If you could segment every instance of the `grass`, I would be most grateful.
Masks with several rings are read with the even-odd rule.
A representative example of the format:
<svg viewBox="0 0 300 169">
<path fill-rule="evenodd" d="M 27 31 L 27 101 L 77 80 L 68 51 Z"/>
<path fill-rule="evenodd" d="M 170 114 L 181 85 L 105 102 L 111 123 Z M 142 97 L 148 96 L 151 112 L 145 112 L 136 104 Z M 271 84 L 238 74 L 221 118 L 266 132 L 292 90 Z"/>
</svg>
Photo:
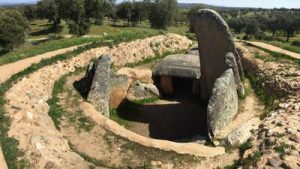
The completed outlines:
<svg viewBox="0 0 300 169">
<path fill-rule="evenodd" d="M 120 20 L 114 24 L 110 20 L 106 19 L 105 19 L 103 25 L 98 25 L 92 24 L 89 31 L 88 35 L 95 36 L 103 35 L 105 33 L 111 35 L 119 33 L 125 31 L 134 31 L 132 32 L 141 31 L 154 31 L 156 30 L 150 27 L 150 23 L 148 21 L 144 21 L 140 24 L 135 27 L 129 26 L 127 25 L 127 21 L 124 21 Z M 51 27 L 51 23 L 50 25 L 47 20 L 34 20 L 31 24 L 31 33 L 30 38 L 37 38 L 46 37 L 50 34 L 48 33 L 53 33 L 62 35 L 66 35 L 70 33 L 69 32 L 68 25 L 63 20 L 61 24 L 60 23 L 61 29 L 56 32 L 52 32 L 46 31 Z M 187 33 L 189 29 L 188 25 L 183 24 L 185 25 L 173 26 L 168 27 L 167 31 L 172 33 L 183 34 L 181 35 L 188 34 L 190 33 Z"/>
<path fill-rule="evenodd" d="M 246 99 L 249 95 L 250 93 L 251 95 L 252 89 L 251 83 L 250 85 L 244 85 L 250 80 L 248 78 L 244 77 L 242 81 L 244 88 L 244 92 L 246 93 L 242 96 L 239 96 L 239 101 Z"/>
<path fill-rule="evenodd" d="M 276 52 L 263 48 L 253 45 L 249 43 L 245 42 L 246 44 L 246 45 L 257 48 L 258 49 L 259 49 L 268 53 L 274 58 L 271 59 L 266 61 L 270 61 L 281 62 L 283 60 L 288 60 L 293 62 L 299 66 L 300 68 L 300 59 L 297 59 L 287 55 Z M 267 59 L 262 56 L 258 56 L 260 55 L 255 54 L 255 57 L 261 58 L 265 61 Z"/>
<path fill-rule="evenodd" d="M 265 109 L 263 114 L 261 115 L 261 119 L 265 118 L 273 107 L 274 100 L 275 101 L 278 97 L 273 93 L 267 92 L 263 86 L 262 87 L 263 79 L 258 79 L 258 77 L 256 75 L 252 74 L 248 74 L 247 76 L 250 81 L 252 88 L 253 88 L 256 95 L 260 101 L 261 102 L 265 105 Z"/>
<path fill-rule="evenodd" d="M 59 61 L 68 59 L 73 57 L 89 49 L 109 44 L 115 43 L 115 44 L 119 43 L 123 41 L 129 41 L 140 38 L 144 38 L 151 35 L 156 35 L 148 32 L 132 33 L 125 32 L 123 33 L 111 36 L 107 36 L 92 44 L 82 47 L 78 48 L 77 50 L 60 55 L 48 59 L 42 60 L 39 64 L 35 64 L 20 72 L 14 75 L 8 80 L 1 84 L 0 85 L 0 139 L 4 157 L 7 163 L 9 169 L 13 169 L 26 168 L 30 168 L 28 162 L 23 158 L 24 152 L 18 148 L 19 142 L 14 138 L 8 136 L 8 132 L 10 125 L 10 119 L 6 111 L 4 106 L 7 101 L 5 99 L 5 93 L 13 86 L 14 82 L 28 74 L 32 73 L 45 66 L 50 65 Z M 112 40 L 108 44 L 107 40 Z M 56 116 L 60 116 L 55 114 Z"/>
<path fill-rule="evenodd" d="M 130 128 L 132 126 L 131 121 L 129 121 L 119 116 L 118 111 L 117 109 L 111 109 L 110 112 L 110 119 L 114 121 L 120 125 L 126 128 Z"/>
<path fill-rule="evenodd" d="M 65 48 L 69 47 L 88 43 L 93 42 L 99 40 L 99 38 L 86 38 L 77 37 L 73 38 L 70 38 L 58 40 L 54 40 L 42 43 L 36 46 L 29 45 L 22 48 L 17 49 L 16 51 L 10 52 L 4 55 L 0 56 L 0 65 L 2 65 L 10 63 L 23 59 L 30 57 L 59 49 Z"/>
<path fill-rule="evenodd" d="M 77 155 L 78 153 L 84 160 L 89 162 L 95 165 L 96 166 L 91 165 L 90 168 L 95 168 L 95 166 L 100 167 L 111 168 L 111 166 L 107 166 L 105 163 L 107 162 L 100 160 L 99 160 L 95 158 L 91 157 L 88 155 L 84 153 L 83 153 L 76 149 L 76 147 L 69 142 L 68 141 L 69 146 L 73 152 L 74 151 Z"/>
<path fill-rule="evenodd" d="M 50 109 L 48 113 L 54 122 L 55 125 L 58 130 L 60 130 L 60 121 L 63 116 L 67 117 L 67 118 L 69 122 L 74 124 L 79 133 L 82 129 L 83 130 L 87 132 L 91 131 L 96 124 L 91 118 L 84 116 L 82 111 L 77 110 L 73 110 L 72 112 L 65 111 L 64 107 L 66 105 L 69 107 L 75 107 L 80 104 L 79 101 L 82 98 L 79 93 L 74 93 L 72 89 L 69 89 L 66 85 L 66 78 L 73 75 L 77 75 L 82 72 L 86 71 L 86 67 L 82 67 L 84 68 L 77 68 L 75 71 L 65 75 L 56 82 L 55 83 L 53 88 L 52 97 L 48 102 Z M 66 102 L 62 105 L 58 103 L 60 103 L 60 97 L 59 99 L 60 94 L 65 93 L 63 92 L 67 93 L 67 97 L 65 98 Z"/>
<path fill-rule="evenodd" d="M 300 55 L 300 47 L 291 45 L 291 43 L 289 42 L 273 41 L 266 41 L 266 43 L 279 47 L 283 49 L 297 53 L 299 53 Z"/>
<path fill-rule="evenodd" d="M 255 167 L 256 163 L 259 161 L 263 154 L 262 151 L 256 151 L 253 155 L 249 155 L 248 157 L 242 159 L 236 160 L 235 161 L 233 165 L 229 166 L 225 166 L 224 169 L 237 169 L 241 167 L 249 168 L 250 166 Z"/>
<path fill-rule="evenodd" d="M 151 103 L 153 103 L 159 100 L 159 98 L 157 97 L 149 97 L 151 98 L 147 98 L 139 100 L 132 101 L 132 102 L 127 100 L 117 109 L 111 109 L 110 112 L 110 119 L 125 127 L 125 128 L 129 128 L 132 126 L 132 122 L 124 118 L 119 115 L 119 112 L 122 112 L 124 116 L 133 118 L 137 116 L 137 107 L 140 105 Z"/>
<path fill-rule="evenodd" d="M 124 22 L 122 21 L 113 26 L 111 21 L 105 20 L 104 25 L 98 26 L 100 25 L 92 25 L 88 34 L 88 35 L 93 36 L 99 36 L 97 37 L 75 37 L 55 40 L 51 40 L 41 43 L 37 45 L 33 45 L 29 42 L 14 51 L 5 54 L 0 57 L 0 65 L 11 63 L 19 60 L 52 51 L 73 46 L 80 45 L 92 42 L 98 41 L 101 35 L 105 33 L 109 35 L 114 35 L 119 34 L 125 31 L 127 32 L 138 33 L 142 31 L 145 32 L 150 32 L 154 33 L 161 32 L 165 32 L 165 30 L 159 30 L 151 28 L 149 22 L 145 21 L 140 25 L 136 26 L 138 27 L 125 26 Z M 67 24 L 63 21 L 58 32 L 52 32 L 49 30 L 51 26 L 47 20 L 34 20 L 31 24 L 31 30 L 29 38 L 33 39 L 40 38 L 46 38 L 50 35 L 68 35 L 68 29 Z M 194 38 L 194 34 L 188 33 L 188 25 L 177 26 L 172 26 L 168 28 L 167 32 L 175 33 L 188 36 Z"/>
<path fill-rule="evenodd" d="M 168 51 L 161 54 L 157 53 L 156 53 L 154 57 L 148 57 L 143 60 L 137 61 L 139 62 L 128 63 L 124 66 L 128 67 L 132 67 L 131 68 L 145 64 L 148 64 L 160 59 L 161 59 L 169 55 L 174 54 L 186 53 L 186 50 L 182 50 L 173 52 Z"/>
<path fill-rule="evenodd" d="M 149 97 L 151 98 L 146 98 L 138 100 L 133 101 L 133 103 L 141 105 L 152 103 L 153 103 L 159 100 L 159 97 Z"/>
<path fill-rule="evenodd" d="M 65 112 L 58 104 L 59 101 L 58 94 L 62 93 L 64 90 L 64 86 L 66 82 L 66 76 L 63 76 L 60 80 L 56 81 L 53 88 L 52 94 L 52 98 L 49 100 L 47 102 L 50 107 L 50 109 L 48 113 L 49 115 L 52 119 L 57 129 L 60 130 L 60 126 L 59 128 L 60 123 L 60 119 L 65 113 Z"/>
<path fill-rule="evenodd" d="M 252 146 L 251 142 L 250 141 L 246 141 L 246 142 L 240 145 L 239 150 L 241 155 L 243 155 L 246 151 L 247 150 L 251 148 Z"/>
<path fill-rule="evenodd" d="M 285 150 L 289 148 L 289 145 L 285 144 L 286 143 L 282 143 L 278 146 L 277 146 L 274 148 L 275 152 L 276 152 L 281 155 L 285 154 L 286 151 Z"/>
</svg>

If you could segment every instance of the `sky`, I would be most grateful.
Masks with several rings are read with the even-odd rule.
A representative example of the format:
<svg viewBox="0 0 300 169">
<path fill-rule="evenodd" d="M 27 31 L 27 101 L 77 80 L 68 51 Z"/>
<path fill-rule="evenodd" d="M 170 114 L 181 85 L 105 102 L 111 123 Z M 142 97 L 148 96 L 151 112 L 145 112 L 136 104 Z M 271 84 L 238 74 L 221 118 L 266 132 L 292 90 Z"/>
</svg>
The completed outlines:
<svg viewBox="0 0 300 169">
<path fill-rule="evenodd" d="M 230 7 L 255 7 L 268 8 L 272 8 L 276 7 L 278 8 L 282 7 L 291 8 L 300 8 L 300 0 L 178 0 L 179 2 L 184 3 L 203 3 L 211 5 L 223 6 Z M 0 0 L 0 3 L 8 3 L 6 2 L 13 3 L 20 3 L 33 2 L 38 0 Z M 120 2 L 124 0 L 122 0 L 117 0 L 117 2 Z"/>
</svg>

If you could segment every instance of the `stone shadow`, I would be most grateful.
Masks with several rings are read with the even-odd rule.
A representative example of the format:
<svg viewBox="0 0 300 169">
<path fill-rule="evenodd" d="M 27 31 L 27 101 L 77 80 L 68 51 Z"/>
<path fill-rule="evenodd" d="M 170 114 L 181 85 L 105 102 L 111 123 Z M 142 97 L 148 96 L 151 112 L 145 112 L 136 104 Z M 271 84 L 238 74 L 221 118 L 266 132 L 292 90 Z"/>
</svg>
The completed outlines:
<svg viewBox="0 0 300 169">
<path fill-rule="evenodd" d="M 149 104 L 142 105 L 136 104 L 127 100 L 118 108 L 118 114 L 120 117 L 133 122 L 134 123 L 143 123 L 143 125 L 148 125 L 149 137 L 157 139 L 163 139 L 172 141 L 183 140 L 189 139 L 195 136 L 207 136 L 207 103 L 205 102 L 201 102 L 198 97 L 192 95 L 190 87 L 186 87 L 190 83 L 179 83 L 175 82 L 175 92 L 172 98 L 168 97 L 166 101 L 163 103 Z M 189 82 L 187 81 L 182 81 L 182 78 L 180 82 Z M 181 87 L 179 89 L 177 85 Z"/>
</svg>

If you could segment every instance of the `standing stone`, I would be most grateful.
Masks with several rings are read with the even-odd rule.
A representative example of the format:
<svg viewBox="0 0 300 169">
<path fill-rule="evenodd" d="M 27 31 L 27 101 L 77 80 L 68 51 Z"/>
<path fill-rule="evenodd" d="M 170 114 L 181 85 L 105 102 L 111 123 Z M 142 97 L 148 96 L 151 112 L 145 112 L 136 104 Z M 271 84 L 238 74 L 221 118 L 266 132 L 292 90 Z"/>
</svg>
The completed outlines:
<svg viewBox="0 0 300 169">
<path fill-rule="evenodd" d="M 110 83 L 111 59 L 109 55 L 102 55 L 99 59 L 97 64 L 89 94 L 88 95 L 87 100 L 93 104 L 99 112 L 101 112 L 104 116 L 109 117 L 109 99 Z"/>
<path fill-rule="evenodd" d="M 211 137 L 213 137 L 219 134 L 221 130 L 229 124 L 233 119 L 237 113 L 238 109 L 238 97 L 235 82 L 233 70 L 231 68 L 227 70 L 226 70 L 222 76 L 216 80 L 215 84 L 213 89 L 211 98 L 209 100 L 208 109 L 207 107 L 209 133 Z"/>
<path fill-rule="evenodd" d="M 196 33 L 197 38 L 199 47 L 200 60 L 201 68 L 201 98 L 207 100 L 210 98 L 215 81 L 217 78 L 221 77 L 224 72 L 231 67 L 226 64 L 226 60 L 225 58 L 227 53 L 230 52 L 234 55 L 235 61 L 239 71 L 234 71 L 235 77 L 237 78 L 241 75 L 243 79 L 243 71 L 238 53 L 235 47 L 234 41 L 228 26 L 219 14 L 212 10 L 207 9 L 203 9 L 198 12 L 194 18 L 193 27 Z M 235 79 L 236 85 L 239 91 L 239 94 L 243 94 L 243 88 L 241 84 L 239 79 Z"/>
<path fill-rule="evenodd" d="M 160 86 L 164 94 L 168 95 L 172 95 L 174 91 L 173 85 L 172 78 L 171 76 L 161 76 L 160 81 Z"/>
<path fill-rule="evenodd" d="M 110 83 L 109 98 L 109 107 L 110 109 L 117 108 L 122 103 L 125 98 L 127 94 L 127 92 L 130 86 L 129 78 L 125 75 L 115 75 L 114 73 L 112 74 L 111 75 Z"/>
</svg>

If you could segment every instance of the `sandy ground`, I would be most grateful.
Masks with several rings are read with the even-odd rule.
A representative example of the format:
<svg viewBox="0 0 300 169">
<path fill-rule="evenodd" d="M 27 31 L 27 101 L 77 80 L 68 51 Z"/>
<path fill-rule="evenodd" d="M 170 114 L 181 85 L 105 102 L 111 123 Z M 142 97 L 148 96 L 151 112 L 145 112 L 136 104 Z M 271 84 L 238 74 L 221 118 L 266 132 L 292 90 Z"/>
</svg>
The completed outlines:
<svg viewBox="0 0 300 169">
<path fill-rule="evenodd" d="M 249 43 L 255 46 L 256 46 L 270 50 L 276 52 L 291 56 L 292 57 L 298 59 L 300 59 L 300 54 L 286 50 L 272 45 L 261 42 L 254 42 L 246 41 Z"/>
<path fill-rule="evenodd" d="M 0 84 L 4 82 L 10 78 L 13 75 L 22 71 L 27 68 L 33 64 L 38 63 L 43 59 L 45 59 L 53 57 L 57 55 L 62 54 L 67 52 L 72 51 L 76 49 L 80 46 L 83 46 L 81 45 L 77 45 L 79 46 L 74 46 L 67 48 L 57 50 L 34 56 L 35 57 L 31 57 L 21 60 L 11 63 L 0 66 Z"/>
<path fill-rule="evenodd" d="M 1 145 L 0 147 L 0 168 L 3 169 L 7 169 L 8 167 L 7 166 L 3 155 Z"/>
</svg>

